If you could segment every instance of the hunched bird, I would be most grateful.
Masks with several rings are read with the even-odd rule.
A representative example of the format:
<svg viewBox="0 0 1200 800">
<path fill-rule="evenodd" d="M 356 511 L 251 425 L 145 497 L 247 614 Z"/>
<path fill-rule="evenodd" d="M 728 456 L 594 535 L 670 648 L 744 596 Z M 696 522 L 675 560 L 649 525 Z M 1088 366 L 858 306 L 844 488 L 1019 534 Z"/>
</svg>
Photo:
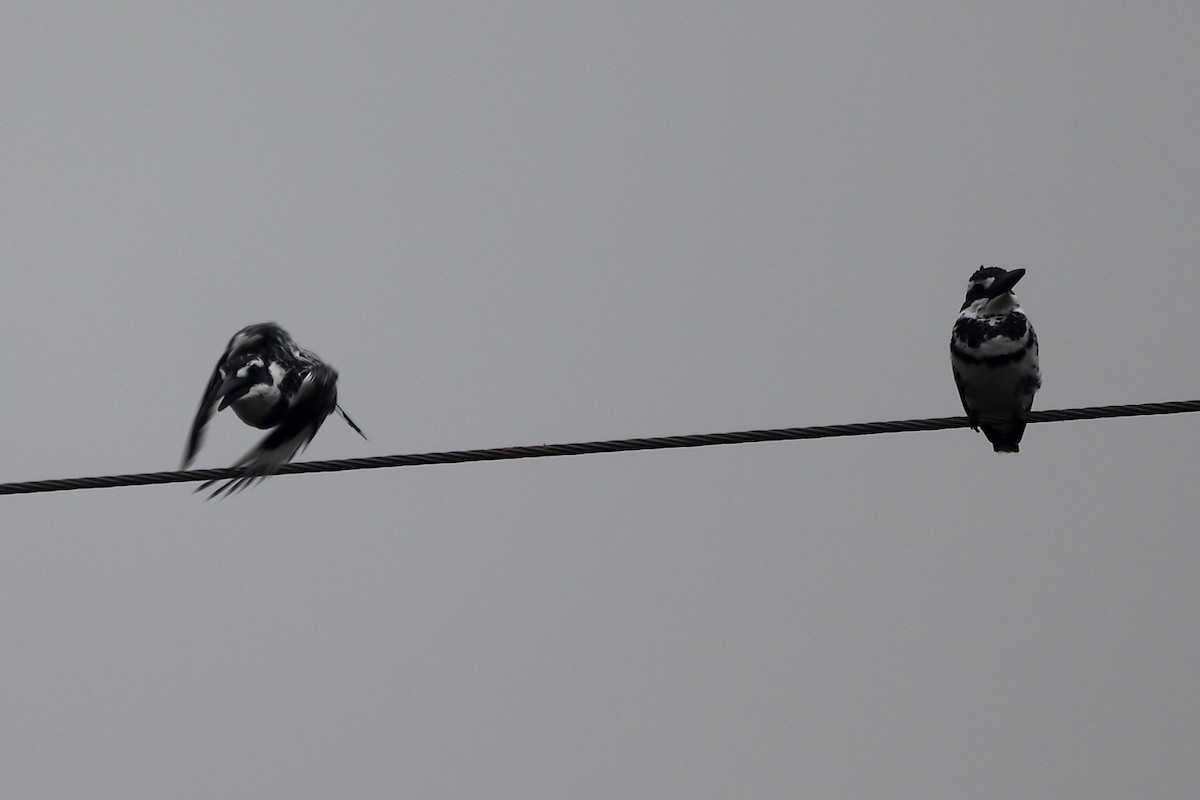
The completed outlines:
<svg viewBox="0 0 1200 800">
<path fill-rule="evenodd" d="M 232 466 L 244 473 L 211 493 L 210 498 L 234 493 L 270 475 L 304 449 L 317 433 L 327 416 L 335 411 L 365 440 L 365 434 L 345 413 L 337 401 L 337 372 L 313 353 L 300 347 L 283 328 L 272 322 L 249 325 L 234 334 L 216 365 L 206 387 L 189 435 L 182 464 L 187 470 L 202 445 L 205 428 L 213 414 L 230 406 L 243 422 L 256 428 L 274 429 Z M 202 483 L 197 492 L 219 481 Z"/>
<path fill-rule="evenodd" d="M 1041 385 L 1037 337 L 1011 289 L 1026 274 L 1024 269 L 1006 270 L 996 267 L 982 267 L 970 277 L 965 299 L 953 327 L 950 348 L 952 370 L 964 409 L 975 430 L 982 430 L 997 452 L 1017 452 L 1026 426 L 1019 416 L 1031 409 L 1034 396 Z M 980 416 L 1002 416 L 1011 418 L 1011 422 L 1000 424 L 980 422 Z"/>
</svg>

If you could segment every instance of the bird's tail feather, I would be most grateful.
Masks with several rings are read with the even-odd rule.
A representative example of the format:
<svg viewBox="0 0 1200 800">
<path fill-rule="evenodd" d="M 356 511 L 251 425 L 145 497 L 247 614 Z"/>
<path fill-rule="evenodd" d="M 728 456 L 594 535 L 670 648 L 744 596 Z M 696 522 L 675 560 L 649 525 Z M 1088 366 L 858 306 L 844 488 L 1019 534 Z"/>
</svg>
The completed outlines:
<svg viewBox="0 0 1200 800">
<path fill-rule="evenodd" d="M 1019 446 L 1026 426 L 1026 422 L 1016 422 L 1006 426 L 999 426 L 981 425 L 982 432 L 993 445 L 995 452 L 1014 453 L 1019 452 Z"/>
</svg>

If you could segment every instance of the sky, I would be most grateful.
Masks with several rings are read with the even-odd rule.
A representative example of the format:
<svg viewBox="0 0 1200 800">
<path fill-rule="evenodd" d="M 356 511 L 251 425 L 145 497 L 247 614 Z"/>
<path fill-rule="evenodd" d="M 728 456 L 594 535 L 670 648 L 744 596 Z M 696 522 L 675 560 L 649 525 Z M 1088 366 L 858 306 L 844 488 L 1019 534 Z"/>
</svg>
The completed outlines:
<svg viewBox="0 0 1200 800">
<path fill-rule="evenodd" d="M 1200 5 L 1089 3 L 232 3 L 201 4 L 12 2 L 0 9 L 0 262 L 3 266 L 4 482 L 175 469 L 211 366 L 240 326 L 274 319 L 340 371 L 339 399 L 371 441 L 332 417 L 302 458 L 320 459 L 956 415 L 961 411 L 948 364 L 949 333 L 971 273 L 982 264 L 1028 270 L 1017 292 L 1040 337 L 1044 382 L 1035 409 L 1196 399 L 1200 106 Z M 1200 789 L 1200 550 L 1195 415 L 1030 425 L 1019 455 L 997 455 L 969 430 L 279 477 L 225 501 L 204 502 L 187 484 L 0 497 L 0 797 L 261 798 L 1195 797 Z M 227 467 L 260 436 L 226 412 L 214 419 L 197 467 Z"/>
</svg>

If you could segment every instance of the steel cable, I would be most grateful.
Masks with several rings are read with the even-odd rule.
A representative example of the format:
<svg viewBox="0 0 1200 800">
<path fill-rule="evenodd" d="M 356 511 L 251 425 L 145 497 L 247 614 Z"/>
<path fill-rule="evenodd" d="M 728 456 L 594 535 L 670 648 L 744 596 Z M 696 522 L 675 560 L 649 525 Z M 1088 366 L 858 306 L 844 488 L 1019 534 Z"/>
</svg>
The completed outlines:
<svg viewBox="0 0 1200 800">
<path fill-rule="evenodd" d="M 813 439 L 963 428 L 971 426 L 966 416 L 743 431 L 734 432 L 495 448 L 293 463 L 282 466 L 275 474 L 282 475 L 551 457 L 778 441 Z M 222 469 L 175 471 L 31 481 L 0 484 L 0 495 L 24 494 L 231 479 L 242 475 L 240 469 Z M 1200 412 L 1200 400 L 1188 401 L 1102 406 L 1028 412 L 1021 417 L 1028 423 L 1053 422 Z M 1012 420 L 1007 417 L 997 418 L 981 417 L 981 421 L 1003 423 Z"/>
</svg>

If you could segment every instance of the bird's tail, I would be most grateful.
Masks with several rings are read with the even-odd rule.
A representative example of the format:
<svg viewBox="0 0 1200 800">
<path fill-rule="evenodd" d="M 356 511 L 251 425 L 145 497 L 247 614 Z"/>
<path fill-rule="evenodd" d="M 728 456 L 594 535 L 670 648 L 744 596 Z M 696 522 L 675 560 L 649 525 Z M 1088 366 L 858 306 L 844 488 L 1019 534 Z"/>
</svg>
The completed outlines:
<svg viewBox="0 0 1200 800">
<path fill-rule="evenodd" d="M 1009 425 L 1001 426 L 981 425 L 981 430 L 993 445 L 995 452 L 1004 453 L 1019 453 L 1019 446 L 1026 426 L 1026 422 L 1015 422 Z"/>
</svg>

